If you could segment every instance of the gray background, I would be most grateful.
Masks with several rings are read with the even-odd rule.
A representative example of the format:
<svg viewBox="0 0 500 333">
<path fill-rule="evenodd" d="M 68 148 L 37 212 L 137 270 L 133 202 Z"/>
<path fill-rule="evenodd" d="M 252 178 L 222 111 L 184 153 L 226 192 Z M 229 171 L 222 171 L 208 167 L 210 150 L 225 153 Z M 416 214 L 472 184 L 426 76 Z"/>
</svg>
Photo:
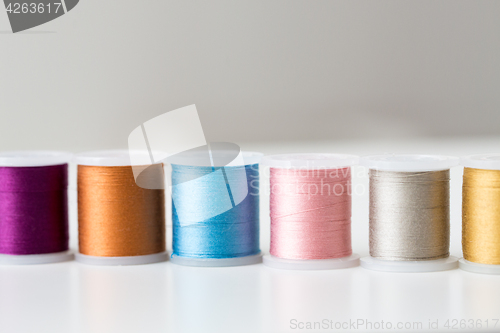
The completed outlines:
<svg viewBox="0 0 500 333">
<path fill-rule="evenodd" d="M 93 149 L 126 147 L 128 134 L 144 121 L 170 110 L 195 103 L 198 108 L 208 140 L 237 142 L 366 139 L 390 140 L 423 137 L 491 136 L 500 134 L 500 1 L 280 1 L 188 0 L 172 1 L 84 0 L 63 17 L 24 33 L 12 35 L 4 7 L 0 11 L 0 149 L 65 149 L 75 151 Z"/>
</svg>

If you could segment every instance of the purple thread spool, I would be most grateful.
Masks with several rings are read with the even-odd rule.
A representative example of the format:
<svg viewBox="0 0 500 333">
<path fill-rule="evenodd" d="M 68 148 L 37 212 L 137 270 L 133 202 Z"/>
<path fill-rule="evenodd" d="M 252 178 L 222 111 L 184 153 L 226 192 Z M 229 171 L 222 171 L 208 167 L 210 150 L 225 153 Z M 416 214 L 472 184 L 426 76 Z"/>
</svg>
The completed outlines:
<svg viewBox="0 0 500 333">
<path fill-rule="evenodd" d="M 66 153 L 45 151 L 0 152 L 0 264 L 18 265 L 51 263 L 71 260 L 73 256 L 68 250 L 68 204 L 67 197 L 68 175 L 68 165 L 71 155 Z"/>
</svg>

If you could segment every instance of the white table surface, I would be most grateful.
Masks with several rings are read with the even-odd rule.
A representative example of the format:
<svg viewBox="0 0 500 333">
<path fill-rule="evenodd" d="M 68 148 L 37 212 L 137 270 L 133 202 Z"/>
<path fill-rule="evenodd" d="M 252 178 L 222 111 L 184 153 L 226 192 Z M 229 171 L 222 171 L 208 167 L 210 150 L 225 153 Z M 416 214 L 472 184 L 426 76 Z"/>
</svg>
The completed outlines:
<svg viewBox="0 0 500 333">
<path fill-rule="evenodd" d="M 440 328 L 431 331 L 459 331 L 464 319 L 467 332 L 472 319 L 476 328 L 479 319 L 484 329 L 487 319 L 490 329 L 500 317 L 500 276 L 472 274 L 458 269 L 444 272 L 411 274 L 368 271 L 360 267 L 334 271 L 289 271 L 272 269 L 261 265 L 224 268 L 200 268 L 176 266 L 169 262 L 142 266 L 114 267 L 85 266 L 74 262 L 32 266 L 0 266 L 0 332 L 49 332 L 53 333 L 82 332 L 259 332 L 334 331 L 329 329 L 307 330 L 294 329 L 293 320 L 297 323 L 332 321 L 345 327 L 339 331 L 369 331 L 367 322 L 371 322 L 373 331 L 386 331 L 375 327 L 390 322 L 395 332 L 397 323 L 414 327 L 403 331 L 422 331 L 429 328 L 429 321 Z M 436 139 L 407 141 L 303 142 L 278 144 L 256 143 L 240 144 L 244 149 L 261 151 L 267 154 L 295 152 L 330 152 L 364 154 L 391 152 L 427 153 L 459 155 L 500 151 L 500 138 L 479 139 Z M 368 197 L 366 192 L 353 197 L 353 217 L 352 221 L 353 251 L 363 256 L 368 255 Z M 451 197 L 451 254 L 461 257 L 461 168 L 452 169 Z M 269 250 L 269 225 L 267 197 L 264 193 L 261 197 L 261 247 L 264 253 Z M 75 209 L 74 204 L 74 182 L 71 188 L 71 247 L 77 249 Z M 368 181 L 362 169 L 354 173 L 354 183 L 366 187 Z M 450 327 L 457 319 L 457 329 L 443 327 L 448 319 Z M 168 227 L 168 242 L 171 247 L 171 227 Z M 347 327 L 350 321 L 361 325 Z M 496 331 L 500 331 L 500 323 L 496 323 Z"/>
</svg>

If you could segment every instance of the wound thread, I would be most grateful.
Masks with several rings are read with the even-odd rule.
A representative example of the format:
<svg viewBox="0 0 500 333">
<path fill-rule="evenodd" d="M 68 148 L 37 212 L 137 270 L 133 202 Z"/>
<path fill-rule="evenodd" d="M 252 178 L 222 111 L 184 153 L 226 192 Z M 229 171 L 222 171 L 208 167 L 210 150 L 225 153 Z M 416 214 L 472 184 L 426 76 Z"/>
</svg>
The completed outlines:
<svg viewBox="0 0 500 333">
<path fill-rule="evenodd" d="M 351 243 L 351 167 L 330 169 L 298 169 L 270 168 L 270 206 L 271 228 L 271 245 L 270 252 L 273 256 L 286 259 L 329 259 L 345 257 L 352 254 Z"/>
<path fill-rule="evenodd" d="M 221 259 L 228 258 L 235 258 L 253 255 L 260 253 L 259 240 L 259 195 L 258 191 L 259 169 L 258 164 L 239 166 L 230 166 L 214 168 L 205 166 L 192 166 L 172 164 L 172 190 L 173 202 L 172 206 L 173 234 L 173 254 L 180 257 Z M 235 205 L 235 198 L 240 193 L 246 193 L 242 201 Z M 209 211 L 222 212 L 214 216 L 206 217 Z"/>
<path fill-rule="evenodd" d="M 78 210 L 79 232 L 79 249 L 80 253 L 91 256 L 106 257 L 117 257 L 146 255 L 164 252 L 166 247 L 165 236 L 165 213 L 164 190 L 160 189 L 144 189 L 135 184 L 132 166 L 98 166 L 78 165 Z M 156 164 L 148 168 L 161 168 L 156 172 L 151 172 L 150 175 L 157 175 L 164 167 L 160 164 Z"/>
<path fill-rule="evenodd" d="M 500 170 L 487 170 L 471 168 L 464 168 L 463 183 L 462 224 L 462 245 L 464 258 L 469 261 L 483 264 L 500 265 Z"/>
<path fill-rule="evenodd" d="M 449 257 L 449 170 L 413 172 L 404 172 L 369 169 L 370 183 L 370 255 L 375 258 L 386 260 L 414 261 L 444 258 Z"/>
<path fill-rule="evenodd" d="M 0 167 L 0 254 L 21 255 L 54 253 L 68 250 L 68 219 L 67 196 L 68 164 L 27 167 Z"/>
</svg>

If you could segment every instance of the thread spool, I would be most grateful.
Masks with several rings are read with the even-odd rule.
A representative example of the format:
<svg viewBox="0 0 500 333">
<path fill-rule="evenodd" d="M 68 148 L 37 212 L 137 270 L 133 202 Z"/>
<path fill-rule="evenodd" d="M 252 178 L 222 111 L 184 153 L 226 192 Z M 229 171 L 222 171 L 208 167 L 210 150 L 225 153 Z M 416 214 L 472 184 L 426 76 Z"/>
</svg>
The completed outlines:
<svg viewBox="0 0 500 333">
<path fill-rule="evenodd" d="M 212 150 L 208 160 L 205 152 L 196 151 L 185 153 L 171 159 L 172 171 L 172 197 L 173 251 L 171 262 L 179 265 L 211 267 L 240 266 L 258 263 L 262 261 L 259 245 L 259 221 L 258 164 L 263 154 L 255 152 L 240 152 L 233 156 L 234 151 Z M 229 164 L 222 162 L 231 160 Z"/>
<path fill-rule="evenodd" d="M 160 262 L 168 259 L 165 241 L 165 204 L 163 184 L 159 184 L 158 189 L 148 189 L 140 187 L 135 182 L 133 168 L 139 168 L 144 167 L 130 162 L 143 160 L 147 152 L 135 151 L 111 150 L 77 154 L 74 159 L 78 166 L 78 211 L 79 233 L 79 252 L 75 256 L 77 261 L 85 264 L 98 265 L 134 265 Z M 144 176 L 149 178 L 144 183 L 154 184 L 163 181 L 163 163 L 157 163 L 149 166 Z"/>
<path fill-rule="evenodd" d="M 270 255 L 264 255 L 264 264 L 272 268 L 299 270 L 317 270 L 336 269 L 352 267 L 359 265 L 359 255 L 352 253 L 351 244 L 351 166 L 358 164 L 358 157 L 352 155 L 330 154 L 284 154 L 284 155 L 265 156 L 261 164 L 270 168 L 270 186 L 271 244 Z"/>
<path fill-rule="evenodd" d="M 0 153 L 0 264 L 11 265 L 45 264 L 72 260 L 73 256 L 68 249 L 68 210 L 67 197 L 68 175 L 68 165 L 71 155 L 63 152 L 43 151 L 20 151 Z"/>
<path fill-rule="evenodd" d="M 474 155 L 461 158 L 461 164 L 464 168 L 463 185 L 462 244 L 464 257 L 459 260 L 459 267 L 466 271 L 485 274 L 500 274 L 500 154 L 486 154 L 482 155 Z"/>
<path fill-rule="evenodd" d="M 428 272 L 452 269 L 458 267 L 457 258 L 449 255 L 449 169 L 458 165 L 458 158 L 448 156 L 424 155 L 388 154 L 362 157 L 359 163 L 369 169 L 370 177 L 370 256 L 361 258 L 361 266 L 372 270 L 398 272 Z"/>
</svg>

